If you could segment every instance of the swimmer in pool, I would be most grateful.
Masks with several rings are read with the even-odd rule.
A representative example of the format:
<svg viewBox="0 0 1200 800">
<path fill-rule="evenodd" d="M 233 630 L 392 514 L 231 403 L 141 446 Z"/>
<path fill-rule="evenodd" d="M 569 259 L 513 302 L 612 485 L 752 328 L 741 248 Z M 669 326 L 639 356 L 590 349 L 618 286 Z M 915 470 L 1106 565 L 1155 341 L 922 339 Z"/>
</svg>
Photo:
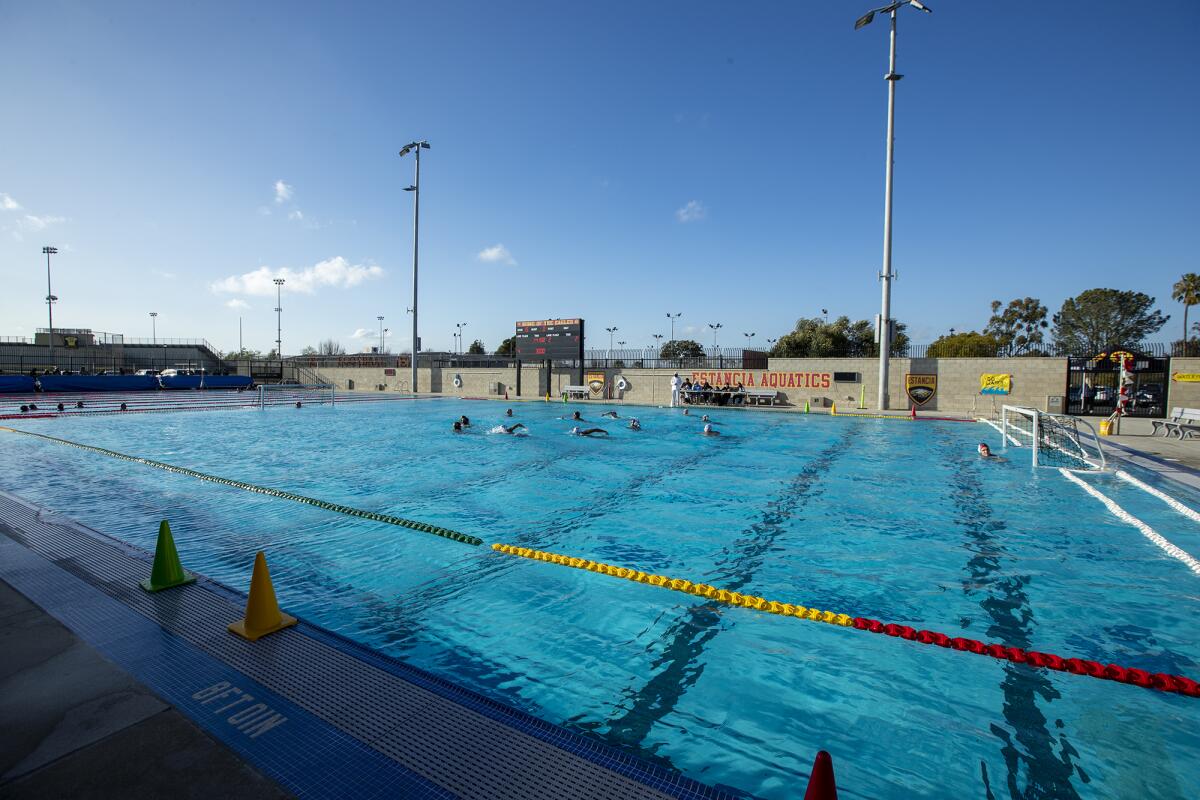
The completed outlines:
<svg viewBox="0 0 1200 800">
<path fill-rule="evenodd" d="M 711 424 L 705 424 L 702 431 L 702 435 L 709 436 L 719 436 L 721 432 L 714 430 Z"/>
<path fill-rule="evenodd" d="M 511 426 L 498 426 L 504 433 L 512 435 L 519 429 L 527 429 L 523 423 L 517 423 Z"/>
<path fill-rule="evenodd" d="M 471 424 L 469 418 L 464 415 L 460 417 L 460 423 L 462 427 L 470 427 Z"/>
<path fill-rule="evenodd" d="M 570 417 L 559 417 L 559 419 L 569 420 L 574 421 L 586 421 L 581 417 L 581 413 L 578 411 L 574 411 Z"/>
<path fill-rule="evenodd" d="M 683 414 L 686 415 L 690 415 L 690 413 L 689 409 L 685 408 L 684 407 Z"/>
<path fill-rule="evenodd" d="M 463 433 L 463 427 L 461 421 L 455 421 L 452 428 L 454 433 Z"/>
<path fill-rule="evenodd" d="M 584 436 L 591 436 L 599 434 L 608 435 L 607 431 L 601 428 L 596 428 L 580 429 L 578 426 L 571 429 L 571 435 Z"/>
<path fill-rule="evenodd" d="M 513 416 L 513 412 L 511 408 L 510 408 L 506 410 L 505 416 L 507 417 L 511 417 Z"/>
<path fill-rule="evenodd" d="M 617 412 L 611 410 L 605 412 L 600 415 L 603 418 L 608 418 L 615 419 L 619 418 Z"/>
<path fill-rule="evenodd" d="M 638 431 L 642 430 L 641 424 L 637 418 L 632 418 L 627 427 L 631 430 Z"/>
<path fill-rule="evenodd" d="M 701 417 L 702 422 L 708 423 L 713 422 L 707 414 L 706 414 Z"/>
<path fill-rule="evenodd" d="M 995 456 L 991 453 L 990 448 L 986 443 L 980 443 L 977 449 L 980 457 L 983 458 L 995 461 L 1006 461 L 1007 459 L 999 456 Z"/>
</svg>

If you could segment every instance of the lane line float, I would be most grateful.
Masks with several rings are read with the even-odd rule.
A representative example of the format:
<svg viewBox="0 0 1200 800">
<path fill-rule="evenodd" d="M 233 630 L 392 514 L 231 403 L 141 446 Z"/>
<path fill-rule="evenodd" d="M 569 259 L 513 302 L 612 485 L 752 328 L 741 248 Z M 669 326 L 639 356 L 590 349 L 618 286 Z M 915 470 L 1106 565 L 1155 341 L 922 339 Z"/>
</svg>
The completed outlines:
<svg viewBox="0 0 1200 800">
<path fill-rule="evenodd" d="M 565 555 L 496 543 L 491 548 L 499 553 L 588 571 L 702 597 L 729 605 L 888 636 L 1026 665 L 1119 682 L 1200 699 L 1200 683 L 1184 676 L 1159 673 L 1077 658 L 1064 658 L 1058 655 L 957 637 L 832 611 L 779 602 L 756 596 L 732 592 L 709 585 Z"/>
</svg>

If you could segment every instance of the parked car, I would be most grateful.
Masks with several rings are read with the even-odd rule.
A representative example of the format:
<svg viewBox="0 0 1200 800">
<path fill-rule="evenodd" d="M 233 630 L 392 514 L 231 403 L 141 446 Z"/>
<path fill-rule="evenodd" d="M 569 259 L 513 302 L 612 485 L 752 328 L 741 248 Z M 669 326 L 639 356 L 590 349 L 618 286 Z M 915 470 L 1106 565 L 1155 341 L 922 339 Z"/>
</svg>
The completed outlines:
<svg viewBox="0 0 1200 800">
<path fill-rule="evenodd" d="M 138 370 L 134 373 L 135 375 L 144 376 L 148 375 L 153 376 L 159 374 L 159 371 L 154 369 L 141 369 L 143 370 Z"/>
</svg>

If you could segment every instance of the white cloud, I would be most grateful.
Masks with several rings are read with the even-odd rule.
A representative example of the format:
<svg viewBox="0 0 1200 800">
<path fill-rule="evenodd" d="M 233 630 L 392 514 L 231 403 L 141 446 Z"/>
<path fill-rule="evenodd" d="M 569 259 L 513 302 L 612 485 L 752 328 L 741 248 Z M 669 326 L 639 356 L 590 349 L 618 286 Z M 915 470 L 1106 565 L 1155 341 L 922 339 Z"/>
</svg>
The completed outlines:
<svg viewBox="0 0 1200 800">
<path fill-rule="evenodd" d="M 349 337 L 353 339 L 361 339 L 371 337 L 378 337 L 378 332 L 363 328 L 357 328 Z"/>
<path fill-rule="evenodd" d="M 699 201 L 695 200 L 691 200 L 684 206 L 676 210 L 675 214 L 678 221 L 684 223 L 700 220 L 705 218 L 707 214 L 707 208 Z"/>
<path fill-rule="evenodd" d="M 286 183 L 282 180 L 277 180 L 274 185 L 275 197 L 275 204 L 281 204 L 291 199 L 293 194 L 294 187 Z"/>
<path fill-rule="evenodd" d="M 290 211 L 288 215 L 288 220 L 303 220 L 304 217 L 302 211 L 295 209 Z"/>
<path fill-rule="evenodd" d="M 67 218 L 47 215 L 41 216 L 27 214 L 17 220 L 18 226 L 25 230 L 32 231 L 41 231 L 55 224 L 65 222 Z"/>
<path fill-rule="evenodd" d="M 18 202 L 9 195 L 5 193 L 0 193 L 0 206 L 3 210 L 12 211 L 19 210 L 23 207 Z"/>
<path fill-rule="evenodd" d="M 508 250 L 503 244 L 497 243 L 496 245 L 484 249 L 477 254 L 478 260 L 488 263 L 501 263 L 512 266 L 517 265 L 517 262 Z"/>
<path fill-rule="evenodd" d="M 240 298 L 233 298 L 225 303 L 225 307 L 236 310 L 250 310 L 250 305 Z"/>
<path fill-rule="evenodd" d="M 329 287 L 338 288 L 351 288 L 367 280 L 379 278 L 385 273 L 380 266 L 366 264 L 352 265 L 344 257 L 336 256 L 299 271 L 286 268 L 274 269 L 264 266 L 250 272 L 227 277 L 210 285 L 211 290 L 216 293 L 228 293 L 258 296 L 271 296 L 275 294 L 274 278 L 285 279 L 284 291 L 312 294 L 319 288 Z"/>
<path fill-rule="evenodd" d="M 172 280 L 177 277 L 176 273 L 156 269 L 151 272 L 161 278 L 165 280 Z"/>
</svg>

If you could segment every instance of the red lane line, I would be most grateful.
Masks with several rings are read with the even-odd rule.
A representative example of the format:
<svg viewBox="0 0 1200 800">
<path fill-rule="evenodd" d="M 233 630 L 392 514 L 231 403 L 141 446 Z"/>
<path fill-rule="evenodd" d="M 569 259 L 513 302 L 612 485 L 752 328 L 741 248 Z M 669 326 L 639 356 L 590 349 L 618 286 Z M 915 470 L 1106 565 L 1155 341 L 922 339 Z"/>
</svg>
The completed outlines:
<svg viewBox="0 0 1200 800">
<path fill-rule="evenodd" d="M 874 619 L 855 617 L 852 622 L 854 628 L 917 642 L 1028 665 L 1140 686 L 1146 688 L 1200 698 L 1200 683 L 1185 676 L 1162 673 L 1150 673 L 1144 670 L 1076 658 L 1064 658 L 1057 655 L 959 637 L 950 637 L 944 634 L 895 624 L 886 624 Z"/>
</svg>

